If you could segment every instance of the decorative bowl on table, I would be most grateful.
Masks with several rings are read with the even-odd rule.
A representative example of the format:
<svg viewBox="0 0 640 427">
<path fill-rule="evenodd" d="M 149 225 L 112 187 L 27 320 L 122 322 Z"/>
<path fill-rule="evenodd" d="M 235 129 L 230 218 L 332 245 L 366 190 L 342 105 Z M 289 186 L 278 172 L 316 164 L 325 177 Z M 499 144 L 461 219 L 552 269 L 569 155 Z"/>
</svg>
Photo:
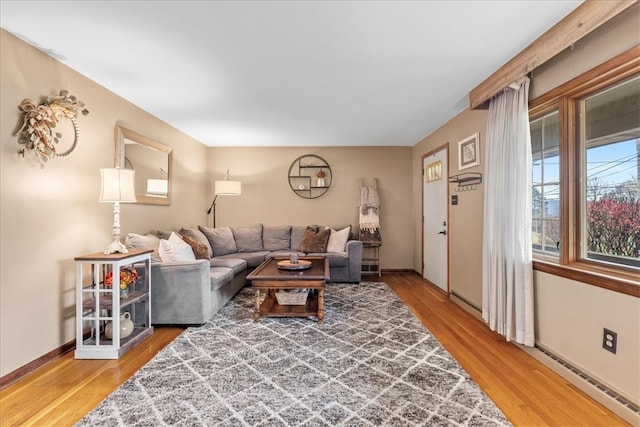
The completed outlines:
<svg viewBox="0 0 640 427">
<path fill-rule="evenodd" d="M 292 263 L 289 259 L 276 262 L 279 269 L 290 270 L 302 270 L 307 269 L 312 267 L 312 262 L 305 260 L 300 260 L 296 263 Z"/>
</svg>

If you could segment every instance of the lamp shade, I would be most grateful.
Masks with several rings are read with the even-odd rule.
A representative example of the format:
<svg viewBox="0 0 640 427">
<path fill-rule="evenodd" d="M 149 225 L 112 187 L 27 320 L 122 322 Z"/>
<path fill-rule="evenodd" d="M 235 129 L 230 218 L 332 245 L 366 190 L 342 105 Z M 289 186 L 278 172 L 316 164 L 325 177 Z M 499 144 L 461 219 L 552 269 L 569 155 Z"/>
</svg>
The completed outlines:
<svg viewBox="0 0 640 427">
<path fill-rule="evenodd" d="M 224 180 L 222 181 L 215 181 L 215 195 L 241 195 L 241 182 L 237 181 Z"/>
<path fill-rule="evenodd" d="M 167 197 L 168 193 L 168 180 L 162 179 L 147 179 L 147 187 L 146 191 L 147 195 L 155 197 Z"/>
<path fill-rule="evenodd" d="M 100 202 L 136 202 L 134 180 L 135 170 L 116 168 L 104 168 L 100 170 L 101 172 L 101 185 Z"/>
</svg>

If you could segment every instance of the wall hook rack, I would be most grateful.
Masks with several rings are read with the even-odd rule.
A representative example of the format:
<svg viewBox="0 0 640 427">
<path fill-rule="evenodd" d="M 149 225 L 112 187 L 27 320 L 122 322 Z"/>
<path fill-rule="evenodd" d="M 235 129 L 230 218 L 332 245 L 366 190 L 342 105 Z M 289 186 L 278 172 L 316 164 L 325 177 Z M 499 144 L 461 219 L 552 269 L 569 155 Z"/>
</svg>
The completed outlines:
<svg viewBox="0 0 640 427">
<path fill-rule="evenodd" d="M 477 185 L 482 182 L 482 173 L 468 172 L 467 173 L 463 173 L 449 177 L 449 182 L 458 184 L 455 192 L 468 191 L 477 189 Z"/>
</svg>

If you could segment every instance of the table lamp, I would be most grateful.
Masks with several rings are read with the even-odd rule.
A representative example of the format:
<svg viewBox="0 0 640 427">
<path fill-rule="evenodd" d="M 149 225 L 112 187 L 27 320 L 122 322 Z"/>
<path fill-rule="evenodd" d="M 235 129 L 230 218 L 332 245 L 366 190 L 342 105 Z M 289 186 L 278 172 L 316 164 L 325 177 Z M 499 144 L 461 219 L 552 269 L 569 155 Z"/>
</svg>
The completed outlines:
<svg viewBox="0 0 640 427">
<path fill-rule="evenodd" d="M 120 240 L 120 203 L 129 203 L 136 202 L 134 180 L 135 171 L 130 169 L 112 168 L 104 168 L 100 170 L 101 172 L 101 185 L 100 202 L 112 202 L 114 218 L 113 227 L 113 242 L 105 249 L 104 254 L 121 253 L 129 253 L 125 246 Z"/>
</svg>

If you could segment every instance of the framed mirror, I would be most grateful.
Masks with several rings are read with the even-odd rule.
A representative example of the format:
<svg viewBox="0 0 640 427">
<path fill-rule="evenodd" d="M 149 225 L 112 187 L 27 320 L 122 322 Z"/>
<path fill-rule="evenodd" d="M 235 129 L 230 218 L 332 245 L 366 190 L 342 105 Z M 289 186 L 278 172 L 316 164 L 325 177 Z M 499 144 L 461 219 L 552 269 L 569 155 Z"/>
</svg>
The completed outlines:
<svg viewBox="0 0 640 427">
<path fill-rule="evenodd" d="M 135 170 L 135 184 L 137 204 L 171 205 L 172 169 L 172 148 L 129 129 L 116 124 L 115 129 L 115 157 L 114 162 L 116 167 L 127 168 Z"/>
</svg>

